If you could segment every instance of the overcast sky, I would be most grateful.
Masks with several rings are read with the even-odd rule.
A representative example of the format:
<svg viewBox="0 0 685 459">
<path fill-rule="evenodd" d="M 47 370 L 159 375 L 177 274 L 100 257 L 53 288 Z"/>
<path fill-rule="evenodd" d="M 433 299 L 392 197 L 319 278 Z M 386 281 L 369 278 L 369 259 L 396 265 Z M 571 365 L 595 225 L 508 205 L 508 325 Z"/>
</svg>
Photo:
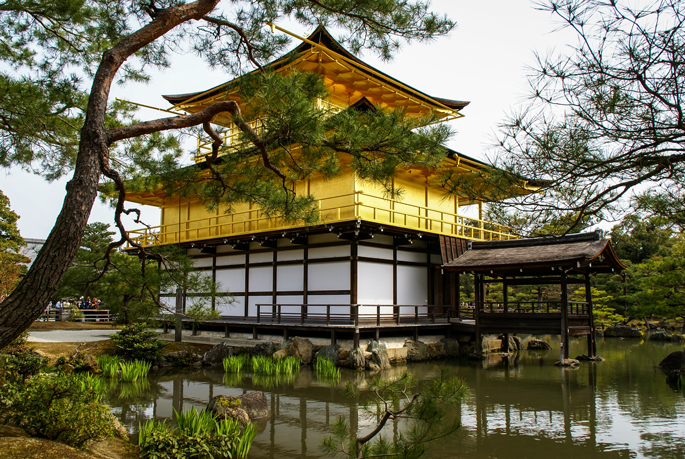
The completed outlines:
<svg viewBox="0 0 685 459">
<path fill-rule="evenodd" d="M 566 51 L 566 44 L 575 38 L 567 31 L 555 31 L 559 25 L 550 14 L 535 10 L 533 2 L 526 0 L 433 0 L 433 10 L 447 14 L 459 24 L 449 36 L 430 43 L 405 46 L 392 62 L 381 62 L 371 54 L 360 56 L 368 63 L 403 82 L 431 95 L 451 99 L 472 101 L 462 112 L 466 117 L 450 122 L 456 133 L 447 146 L 466 155 L 482 159 L 494 153 L 492 146 L 498 125 L 507 115 L 525 103 L 528 92 L 527 78 L 528 68 L 534 61 L 534 50 L 541 53 Z M 38 177 L 15 168 L 0 174 L 0 188 L 10 199 L 12 209 L 20 215 L 19 227 L 24 238 L 46 238 L 61 208 L 67 179 L 49 183 Z M 218 71 L 211 71 L 198 59 L 192 56 L 184 56 L 173 61 L 172 68 L 154 74 L 148 85 L 130 85 L 114 88 L 112 96 L 163 108 L 169 107 L 160 94 L 178 94 L 208 89 L 228 79 Z M 113 222 L 113 210 L 97 201 L 89 221 Z M 143 208 L 143 221 L 153 225 L 159 224 L 159 209 Z M 157 111 L 145 110 L 138 115 L 142 120 L 165 116 Z M 288 24 L 282 24 L 294 32 L 305 35 L 310 31 Z M 130 223 L 128 228 L 133 229 L 138 225 Z"/>
</svg>

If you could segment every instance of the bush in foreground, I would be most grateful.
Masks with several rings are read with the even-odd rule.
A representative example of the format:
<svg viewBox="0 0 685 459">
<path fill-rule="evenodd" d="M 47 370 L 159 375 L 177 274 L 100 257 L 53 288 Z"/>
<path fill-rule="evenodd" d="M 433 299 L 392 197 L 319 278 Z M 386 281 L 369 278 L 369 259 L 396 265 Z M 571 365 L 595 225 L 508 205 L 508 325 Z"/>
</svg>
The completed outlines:
<svg viewBox="0 0 685 459">
<path fill-rule="evenodd" d="M 241 459 L 246 458 L 253 440 L 256 433 L 255 427 L 250 423 L 242 427 L 238 420 L 230 418 L 217 421 L 207 410 L 198 412 L 194 410 L 174 412 L 178 429 L 173 428 L 165 421 L 150 420 L 140 426 L 139 433 L 139 445 L 142 459 Z"/>
</svg>

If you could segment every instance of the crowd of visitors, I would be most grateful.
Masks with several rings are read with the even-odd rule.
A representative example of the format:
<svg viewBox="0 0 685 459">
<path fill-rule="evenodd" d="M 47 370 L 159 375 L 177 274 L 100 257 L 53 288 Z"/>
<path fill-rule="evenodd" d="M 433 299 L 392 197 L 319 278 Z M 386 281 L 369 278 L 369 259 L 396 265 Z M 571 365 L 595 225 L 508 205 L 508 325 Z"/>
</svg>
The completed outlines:
<svg viewBox="0 0 685 459">
<path fill-rule="evenodd" d="M 98 309 L 102 303 L 96 298 L 91 299 L 89 296 L 85 298 L 82 296 L 77 300 L 68 300 L 70 299 L 62 300 L 58 300 L 54 303 L 51 301 L 48 305 L 47 309 L 71 309 L 75 308 L 80 309 Z"/>
</svg>

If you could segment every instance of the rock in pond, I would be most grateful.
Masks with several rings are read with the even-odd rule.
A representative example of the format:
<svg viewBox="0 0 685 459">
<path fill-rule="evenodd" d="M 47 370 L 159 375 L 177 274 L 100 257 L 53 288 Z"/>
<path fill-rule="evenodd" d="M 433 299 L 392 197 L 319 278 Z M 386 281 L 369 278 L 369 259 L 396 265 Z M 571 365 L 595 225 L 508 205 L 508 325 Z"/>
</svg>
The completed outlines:
<svg viewBox="0 0 685 459">
<path fill-rule="evenodd" d="M 659 363 L 658 367 L 665 371 L 680 370 L 685 370 L 685 351 L 675 351 L 670 354 L 666 357 Z"/>
<path fill-rule="evenodd" d="M 380 347 L 375 349 L 371 353 L 371 359 L 367 362 L 369 362 L 369 367 L 371 370 L 371 364 L 379 370 L 385 370 L 391 368 L 387 349 L 381 348 Z"/>
<path fill-rule="evenodd" d="M 460 354 L 460 344 L 458 340 L 454 339 L 447 338 L 443 338 L 441 341 L 443 345 L 444 355 L 448 357 L 458 357 Z"/>
<path fill-rule="evenodd" d="M 422 361 L 428 360 L 428 346 L 424 343 L 420 341 L 407 340 L 404 345 L 408 350 L 407 353 L 407 361 L 413 362 Z"/>
<path fill-rule="evenodd" d="M 365 352 L 361 347 L 352 350 L 349 355 L 350 366 L 355 369 L 362 370 L 366 368 L 366 360 L 364 356 Z"/>
<path fill-rule="evenodd" d="M 575 359 L 563 359 L 565 360 L 555 362 L 556 367 L 557 366 L 570 367 L 576 367 L 580 365 L 579 361 Z"/>
<path fill-rule="evenodd" d="M 243 413 L 249 417 L 246 421 L 264 418 L 269 415 L 268 404 L 266 396 L 263 392 L 249 392 L 241 396 L 228 396 L 222 395 L 216 396 L 210 400 L 207 409 L 212 412 L 218 417 L 234 417 L 240 420 L 245 421 Z"/>
<path fill-rule="evenodd" d="M 269 357 L 273 355 L 276 351 L 276 345 L 272 342 L 266 342 L 264 343 L 259 343 L 253 347 L 250 353 L 253 356 L 265 356 Z"/>
<path fill-rule="evenodd" d="M 308 339 L 299 337 L 295 337 L 292 342 L 288 350 L 288 354 L 297 358 L 300 358 L 303 364 L 311 364 L 313 357 L 313 347 L 312 342 Z"/>
<path fill-rule="evenodd" d="M 209 365 L 222 365 L 223 359 L 229 356 L 233 355 L 233 348 L 225 343 L 221 343 L 216 345 L 206 352 L 203 357 L 202 360 L 203 363 Z"/>
<path fill-rule="evenodd" d="M 530 339 L 532 340 L 528 341 L 527 348 L 529 350 L 551 350 L 552 348 L 545 340 L 535 339 Z"/>
<path fill-rule="evenodd" d="M 315 354 L 315 358 L 324 358 L 330 361 L 335 365 L 339 365 L 339 361 L 340 361 L 339 357 L 341 346 L 338 344 L 331 344 L 333 345 L 324 346 L 318 350 Z"/>
</svg>

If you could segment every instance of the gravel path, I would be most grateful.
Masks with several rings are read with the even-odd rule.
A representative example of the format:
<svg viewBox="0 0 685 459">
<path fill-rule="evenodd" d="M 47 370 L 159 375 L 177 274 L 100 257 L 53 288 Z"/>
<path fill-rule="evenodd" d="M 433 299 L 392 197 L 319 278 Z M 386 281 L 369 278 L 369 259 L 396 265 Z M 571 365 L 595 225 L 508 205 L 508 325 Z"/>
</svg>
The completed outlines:
<svg viewBox="0 0 685 459">
<path fill-rule="evenodd" d="M 94 329 L 96 330 L 65 330 L 43 331 L 40 332 L 36 331 L 29 332 L 28 342 L 85 342 L 100 341 L 108 339 L 110 335 L 118 332 L 119 330 Z"/>
</svg>

